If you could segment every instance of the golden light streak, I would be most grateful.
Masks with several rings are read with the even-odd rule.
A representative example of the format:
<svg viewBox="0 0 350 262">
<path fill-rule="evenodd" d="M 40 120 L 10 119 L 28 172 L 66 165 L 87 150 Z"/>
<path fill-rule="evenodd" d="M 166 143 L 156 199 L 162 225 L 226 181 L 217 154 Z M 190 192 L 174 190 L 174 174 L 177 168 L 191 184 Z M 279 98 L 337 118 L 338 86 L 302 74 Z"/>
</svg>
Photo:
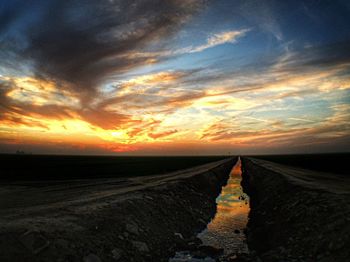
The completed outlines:
<svg viewBox="0 0 350 262">
<path fill-rule="evenodd" d="M 74 106 L 78 106 L 80 100 L 72 93 L 62 89 L 57 89 L 56 84 L 53 82 L 42 80 L 38 80 L 34 78 L 30 77 L 17 77 L 19 78 L 5 79 L 6 80 L 11 80 L 13 84 L 12 83 L 12 88 L 7 94 L 8 97 L 14 100 L 21 102 L 28 103 L 39 106 L 51 104 L 58 105 Z"/>
</svg>

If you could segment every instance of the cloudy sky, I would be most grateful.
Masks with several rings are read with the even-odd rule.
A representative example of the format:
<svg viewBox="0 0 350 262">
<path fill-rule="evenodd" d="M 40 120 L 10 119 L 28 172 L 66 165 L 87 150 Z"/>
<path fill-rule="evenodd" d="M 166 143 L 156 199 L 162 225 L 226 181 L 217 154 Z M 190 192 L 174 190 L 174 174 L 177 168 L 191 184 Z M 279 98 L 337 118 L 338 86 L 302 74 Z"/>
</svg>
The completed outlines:
<svg viewBox="0 0 350 262">
<path fill-rule="evenodd" d="M 10 153 L 19 150 L 35 153 L 74 154 L 129 154 L 134 155 L 225 154 L 298 153 L 350 151 L 350 4 L 348 0 L 320 0 L 294 1 L 265 0 L 99 0 L 0 0 L 0 152 Z"/>
</svg>

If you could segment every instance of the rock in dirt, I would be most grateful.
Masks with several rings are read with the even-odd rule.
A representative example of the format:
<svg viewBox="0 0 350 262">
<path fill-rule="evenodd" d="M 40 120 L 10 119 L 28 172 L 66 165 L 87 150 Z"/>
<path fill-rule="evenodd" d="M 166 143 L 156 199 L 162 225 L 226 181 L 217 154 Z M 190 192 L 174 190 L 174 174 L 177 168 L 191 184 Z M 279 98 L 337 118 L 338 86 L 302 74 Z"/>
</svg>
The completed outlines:
<svg viewBox="0 0 350 262">
<path fill-rule="evenodd" d="M 34 254 L 38 254 L 39 253 L 47 247 L 49 246 L 49 242 L 43 235 L 36 231 L 27 231 L 27 232 L 23 234 L 20 238 L 20 242 L 30 251 Z"/>
<path fill-rule="evenodd" d="M 221 248 L 217 248 L 212 246 L 202 245 L 200 246 L 199 246 L 197 250 L 193 252 L 194 257 L 197 258 L 204 258 L 209 257 L 216 258 L 220 256 L 223 252 L 223 249 Z"/>
<path fill-rule="evenodd" d="M 139 228 L 137 224 L 133 223 L 128 223 L 126 226 L 126 230 L 130 233 L 135 235 L 139 235 Z"/>
<path fill-rule="evenodd" d="M 121 258 L 122 251 L 119 249 L 116 248 L 112 250 L 112 255 L 113 259 L 117 261 L 118 260 Z"/>
<path fill-rule="evenodd" d="M 101 262 L 100 258 L 96 255 L 91 253 L 92 254 L 90 254 L 85 257 L 84 257 L 83 261 L 86 262 Z"/>
<path fill-rule="evenodd" d="M 132 245 L 140 252 L 142 253 L 146 253 L 149 252 L 149 248 L 146 243 L 139 241 L 132 241 Z"/>
</svg>

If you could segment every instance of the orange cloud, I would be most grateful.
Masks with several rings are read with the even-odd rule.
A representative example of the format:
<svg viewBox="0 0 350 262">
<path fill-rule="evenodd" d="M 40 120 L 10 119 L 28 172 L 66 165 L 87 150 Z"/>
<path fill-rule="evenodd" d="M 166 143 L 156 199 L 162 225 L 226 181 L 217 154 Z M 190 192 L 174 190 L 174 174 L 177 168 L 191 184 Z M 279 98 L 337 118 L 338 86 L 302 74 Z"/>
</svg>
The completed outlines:
<svg viewBox="0 0 350 262">
<path fill-rule="evenodd" d="M 158 133 L 149 133 L 148 136 L 154 139 L 162 138 L 176 133 L 179 131 L 176 130 L 168 130 L 170 131 L 166 131 Z"/>
</svg>

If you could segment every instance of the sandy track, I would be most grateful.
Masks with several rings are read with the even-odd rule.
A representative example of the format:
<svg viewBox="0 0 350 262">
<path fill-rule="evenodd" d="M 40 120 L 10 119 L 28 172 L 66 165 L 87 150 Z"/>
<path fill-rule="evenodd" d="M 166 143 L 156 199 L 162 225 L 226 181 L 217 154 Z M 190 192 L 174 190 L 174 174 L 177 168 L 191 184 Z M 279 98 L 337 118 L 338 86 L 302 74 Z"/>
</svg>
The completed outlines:
<svg viewBox="0 0 350 262">
<path fill-rule="evenodd" d="M 298 168 L 279 164 L 268 161 L 257 159 L 249 159 L 255 164 L 272 171 L 282 175 L 291 182 L 307 188 L 314 189 L 318 189 L 337 194 L 350 194 L 350 177 L 330 173 L 320 172 Z"/>
</svg>

